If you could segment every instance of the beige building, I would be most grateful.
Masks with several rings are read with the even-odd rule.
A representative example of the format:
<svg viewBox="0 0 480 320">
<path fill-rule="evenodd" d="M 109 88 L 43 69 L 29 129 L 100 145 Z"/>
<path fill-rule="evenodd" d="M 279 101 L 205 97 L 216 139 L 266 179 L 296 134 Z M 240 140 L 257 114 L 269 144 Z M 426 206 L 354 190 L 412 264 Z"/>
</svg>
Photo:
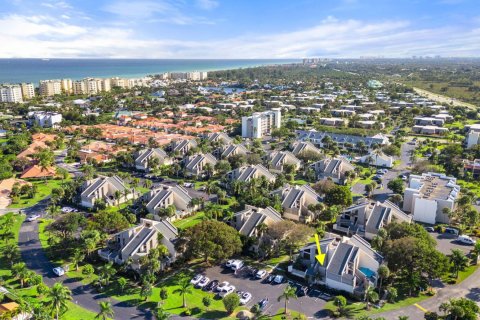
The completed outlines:
<svg viewBox="0 0 480 320">
<path fill-rule="evenodd" d="M 113 78 L 111 78 L 111 87 L 119 87 L 125 89 L 125 88 L 129 88 L 128 80 L 123 78 L 115 77 Z"/>
<path fill-rule="evenodd" d="M 73 92 L 73 83 L 71 79 L 62 79 L 61 82 L 61 89 L 63 93 L 68 94 L 72 94 Z"/>
<path fill-rule="evenodd" d="M 57 80 L 41 80 L 39 85 L 40 91 L 40 95 L 45 96 L 52 96 L 62 94 L 62 91 L 61 80 L 55 79 Z"/>
<path fill-rule="evenodd" d="M 35 88 L 33 84 L 34 83 L 23 83 L 19 86 L 21 86 L 21 90 L 23 99 L 25 100 L 29 100 L 35 97 Z"/>
</svg>

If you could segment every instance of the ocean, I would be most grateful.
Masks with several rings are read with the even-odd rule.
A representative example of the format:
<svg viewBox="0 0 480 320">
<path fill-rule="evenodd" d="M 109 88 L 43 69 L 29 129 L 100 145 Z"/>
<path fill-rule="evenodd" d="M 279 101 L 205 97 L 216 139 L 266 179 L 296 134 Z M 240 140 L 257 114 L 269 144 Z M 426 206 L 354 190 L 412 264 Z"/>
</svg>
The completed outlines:
<svg viewBox="0 0 480 320">
<path fill-rule="evenodd" d="M 286 59 L 281 60 L 271 59 L 238 59 L 234 60 L 202 59 L 47 59 L 0 59 L 0 83 L 10 83 L 33 82 L 37 87 L 40 80 L 65 78 L 75 79 L 81 79 L 87 77 L 127 77 L 131 78 L 166 72 L 208 71 L 243 68 L 248 67 L 278 64 L 283 64 L 300 62 L 300 60 Z"/>
</svg>

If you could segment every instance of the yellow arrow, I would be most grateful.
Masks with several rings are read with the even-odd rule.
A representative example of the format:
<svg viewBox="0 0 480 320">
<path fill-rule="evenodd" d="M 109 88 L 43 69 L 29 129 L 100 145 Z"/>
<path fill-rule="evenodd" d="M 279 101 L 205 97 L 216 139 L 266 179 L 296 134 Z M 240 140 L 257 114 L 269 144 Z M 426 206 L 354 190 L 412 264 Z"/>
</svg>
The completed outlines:
<svg viewBox="0 0 480 320">
<path fill-rule="evenodd" d="M 319 240 L 318 234 L 315 234 L 316 246 L 317 246 L 318 254 L 317 253 L 316 258 L 320 264 L 321 265 L 323 265 L 325 260 L 326 254 L 324 253 L 322 253 Z"/>
</svg>

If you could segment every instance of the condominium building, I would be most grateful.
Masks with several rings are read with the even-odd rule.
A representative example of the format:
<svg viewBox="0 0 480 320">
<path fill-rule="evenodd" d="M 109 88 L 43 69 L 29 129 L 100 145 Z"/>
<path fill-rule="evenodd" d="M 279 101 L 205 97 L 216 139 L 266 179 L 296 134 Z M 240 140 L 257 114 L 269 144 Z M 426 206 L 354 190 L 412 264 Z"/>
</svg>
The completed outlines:
<svg viewBox="0 0 480 320">
<path fill-rule="evenodd" d="M 404 196 L 403 210 L 412 213 L 413 220 L 429 224 L 442 223 L 449 223 L 448 210 L 453 211 L 455 208 L 455 202 L 459 195 L 461 187 L 456 184 L 456 178 L 447 176 L 444 174 L 428 172 L 421 175 L 410 175 L 408 187 L 405 189 Z"/>
<path fill-rule="evenodd" d="M 19 86 L 21 86 L 21 88 L 23 100 L 29 100 L 35 97 L 35 88 L 33 84 L 34 83 L 23 83 Z"/>
<path fill-rule="evenodd" d="M 53 112 L 40 111 L 37 111 L 33 112 L 29 112 L 28 117 L 29 115 L 29 120 L 31 124 L 36 124 L 41 127 L 54 127 L 54 126 L 62 121 L 62 114 Z"/>
<path fill-rule="evenodd" d="M 242 117 L 242 137 L 247 138 L 261 138 L 272 133 L 272 130 L 281 127 L 281 108 L 274 108 L 269 111 L 252 113 L 252 116 L 246 117 Z"/>
<path fill-rule="evenodd" d="M 92 78 L 86 78 L 82 80 L 77 80 L 73 82 L 73 90 L 74 94 L 86 94 L 91 95 L 96 94 L 100 92 L 107 92 L 111 90 L 111 79 L 107 78 L 108 79 Z"/>
<path fill-rule="evenodd" d="M 84 94 L 86 93 L 86 89 L 85 82 L 81 80 L 77 80 L 73 82 L 73 93 L 77 95 Z"/>
<path fill-rule="evenodd" d="M 62 93 L 62 81 L 57 79 L 55 80 L 41 80 L 39 86 L 40 90 L 40 94 L 43 96 L 51 96 L 58 95 Z"/>
<path fill-rule="evenodd" d="M 128 79 L 127 79 L 116 77 L 112 78 L 111 79 L 111 87 L 128 88 L 129 88 L 128 83 Z"/>
<path fill-rule="evenodd" d="M 473 148 L 476 145 L 480 144 L 480 124 L 475 124 L 468 126 L 468 132 L 466 138 L 466 145 L 467 149 Z"/>
<path fill-rule="evenodd" d="M 61 82 L 61 91 L 66 94 L 72 94 L 73 92 L 73 83 L 71 79 L 61 79 L 60 84 Z"/>
<path fill-rule="evenodd" d="M 17 85 L 4 84 L 0 86 L 0 102 L 4 102 L 17 103 L 23 102 L 21 86 Z"/>
</svg>

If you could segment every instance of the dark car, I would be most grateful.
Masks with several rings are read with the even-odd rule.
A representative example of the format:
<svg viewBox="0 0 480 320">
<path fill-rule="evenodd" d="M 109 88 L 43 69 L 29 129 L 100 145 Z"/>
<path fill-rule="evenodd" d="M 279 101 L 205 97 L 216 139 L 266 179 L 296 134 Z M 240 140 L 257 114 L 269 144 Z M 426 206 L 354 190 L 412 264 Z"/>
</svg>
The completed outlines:
<svg viewBox="0 0 480 320">
<path fill-rule="evenodd" d="M 303 297 L 303 296 L 307 295 L 308 288 L 305 286 L 298 286 L 296 292 L 297 297 Z"/>
<path fill-rule="evenodd" d="M 218 286 L 219 282 L 218 280 L 212 280 L 211 282 L 206 285 L 203 289 L 205 291 L 211 291 L 216 290 L 214 289 Z"/>
<path fill-rule="evenodd" d="M 270 283 L 274 280 L 275 276 L 274 274 L 269 274 L 263 281 L 263 283 Z"/>
<path fill-rule="evenodd" d="M 266 309 L 265 308 L 267 305 L 269 300 L 267 299 L 269 298 L 265 298 L 263 299 L 258 303 L 259 307 L 260 310 Z"/>
</svg>

